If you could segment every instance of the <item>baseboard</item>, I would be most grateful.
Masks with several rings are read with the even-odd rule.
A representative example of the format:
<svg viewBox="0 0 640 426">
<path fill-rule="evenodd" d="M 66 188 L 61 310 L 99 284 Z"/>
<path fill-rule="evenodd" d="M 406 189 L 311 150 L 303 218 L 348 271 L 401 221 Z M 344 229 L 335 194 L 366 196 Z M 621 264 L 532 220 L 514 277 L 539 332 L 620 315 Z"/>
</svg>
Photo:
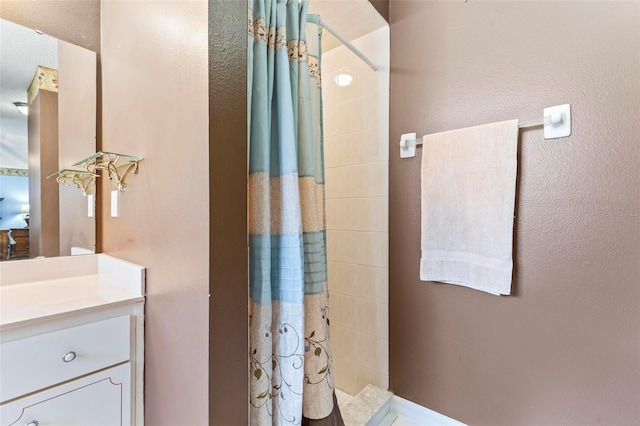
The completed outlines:
<svg viewBox="0 0 640 426">
<path fill-rule="evenodd" d="M 392 397 L 390 411 L 395 414 L 417 423 L 432 426 L 466 426 L 465 424 L 422 406 L 397 396 Z"/>
<path fill-rule="evenodd" d="M 394 423 L 398 416 L 394 413 L 390 411 L 387 414 L 377 426 L 390 426 Z"/>
</svg>

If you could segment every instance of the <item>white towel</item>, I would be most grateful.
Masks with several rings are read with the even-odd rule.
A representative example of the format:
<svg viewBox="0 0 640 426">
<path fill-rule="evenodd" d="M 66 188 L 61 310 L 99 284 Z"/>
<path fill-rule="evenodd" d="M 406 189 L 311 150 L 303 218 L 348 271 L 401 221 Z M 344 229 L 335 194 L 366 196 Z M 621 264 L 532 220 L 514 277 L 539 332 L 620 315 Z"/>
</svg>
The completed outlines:
<svg viewBox="0 0 640 426">
<path fill-rule="evenodd" d="M 512 253 L 517 159 L 518 120 L 502 122 L 424 136 L 421 173 L 422 195 L 420 280 L 437 281 L 465 286 L 497 295 L 510 295 L 513 268 Z"/>
</svg>

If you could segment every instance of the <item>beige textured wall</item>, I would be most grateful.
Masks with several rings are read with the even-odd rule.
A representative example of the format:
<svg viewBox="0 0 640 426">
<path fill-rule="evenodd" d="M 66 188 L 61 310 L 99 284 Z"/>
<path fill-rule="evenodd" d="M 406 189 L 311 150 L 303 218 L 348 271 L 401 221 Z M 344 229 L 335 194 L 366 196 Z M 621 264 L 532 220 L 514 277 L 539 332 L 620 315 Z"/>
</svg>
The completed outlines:
<svg viewBox="0 0 640 426">
<path fill-rule="evenodd" d="M 108 1 L 102 3 L 102 110 L 104 150 L 144 156 L 138 174 L 127 177 L 127 190 L 120 194 L 120 217 L 111 219 L 109 203 L 110 182 L 103 178 L 103 252 L 147 267 L 147 278 L 145 383 L 146 423 L 152 425 L 208 425 L 208 291 L 209 287 L 208 122 L 208 96 L 207 1 Z"/>
<path fill-rule="evenodd" d="M 381 67 L 376 73 L 345 47 L 339 47 L 323 54 L 322 63 L 324 117 L 328 262 L 331 314 L 331 331 L 336 387 L 353 395 L 370 383 L 386 389 L 388 385 L 388 332 L 388 180 L 389 28 L 385 27 L 357 39 L 352 42 Z M 334 79 L 338 73 L 348 73 L 354 77 L 349 86 L 339 87 Z"/>
<path fill-rule="evenodd" d="M 390 250 L 390 383 L 396 394 L 469 424 L 514 425 L 597 425 L 640 424 L 640 285 L 640 124 L 640 2 L 441 2 L 391 1 Z M 544 107 L 564 103 L 572 104 L 573 128 L 572 137 L 544 142 L 541 129 L 521 130 L 515 238 L 513 297 L 497 297 L 461 287 L 419 281 L 420 231 L 420 158 L 400 160 L 396 143 L 402 132 L 430 133 L 513 118 L 536 119 Z"/>
</svg>

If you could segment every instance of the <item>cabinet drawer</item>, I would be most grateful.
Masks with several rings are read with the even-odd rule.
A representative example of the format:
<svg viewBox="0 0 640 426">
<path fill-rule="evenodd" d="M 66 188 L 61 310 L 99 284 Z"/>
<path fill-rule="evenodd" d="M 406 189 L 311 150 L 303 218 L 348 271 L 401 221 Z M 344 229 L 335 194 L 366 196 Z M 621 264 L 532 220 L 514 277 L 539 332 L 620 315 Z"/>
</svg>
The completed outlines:
<svg viewBox="0 0 640 426">
<path fill-rule="evenodd" d="M 17 243 L 14 245 L 13 246 L 12 250 L 14 253 L 18 253 L 19 251 L 20 253 L 27 252 L 28 254 L 29 250 L 29 243 L 27 242 L 25 243 Z"/>
<path fill-rule="evenodd" d="M 130 316 L 123 316 L 101 321 L 82 325 L 32 337 L 0 344 L 0 369 L 2 376 L 0 383 L 0 403 L 119 363 L 130 360 L 131 324 Z"/>
<path fill-rule="evenodd" d="M 131 365 L 127 363 L 77 380 L 0 405 L 0 426 L 21 426 L 30 424 L 70 426 L 102 426 L 131 425 Z"/>
</svg>

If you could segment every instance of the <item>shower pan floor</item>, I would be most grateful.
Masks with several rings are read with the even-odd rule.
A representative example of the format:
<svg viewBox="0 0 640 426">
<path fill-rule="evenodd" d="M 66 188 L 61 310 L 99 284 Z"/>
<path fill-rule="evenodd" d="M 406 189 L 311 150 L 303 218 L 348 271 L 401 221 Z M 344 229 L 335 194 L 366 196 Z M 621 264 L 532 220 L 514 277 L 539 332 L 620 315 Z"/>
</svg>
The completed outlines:
<svg viewBox="0 0 640 426">
<path fill-rule="evenodd" d="M 372 385 L 368 385 L 358 395 L 353 396 L 336 388 L 336 397 L 346 426 L 421 426 L 425 425 L 436 426 L 465 426 L 465 424 L 434 411 L 394 395 L 390 392 Z"/>
<path fill-rule="evenodd" d="M 390 407 L 393 394 L 388 391 L 369 384 L 355 396 L 349 394 L 336 388 L 336 395 L 342 416 L 346 426 L 377 426 L 383 423 L 383 420 L 387 420 L 390 413 Z"/>
</svg>

